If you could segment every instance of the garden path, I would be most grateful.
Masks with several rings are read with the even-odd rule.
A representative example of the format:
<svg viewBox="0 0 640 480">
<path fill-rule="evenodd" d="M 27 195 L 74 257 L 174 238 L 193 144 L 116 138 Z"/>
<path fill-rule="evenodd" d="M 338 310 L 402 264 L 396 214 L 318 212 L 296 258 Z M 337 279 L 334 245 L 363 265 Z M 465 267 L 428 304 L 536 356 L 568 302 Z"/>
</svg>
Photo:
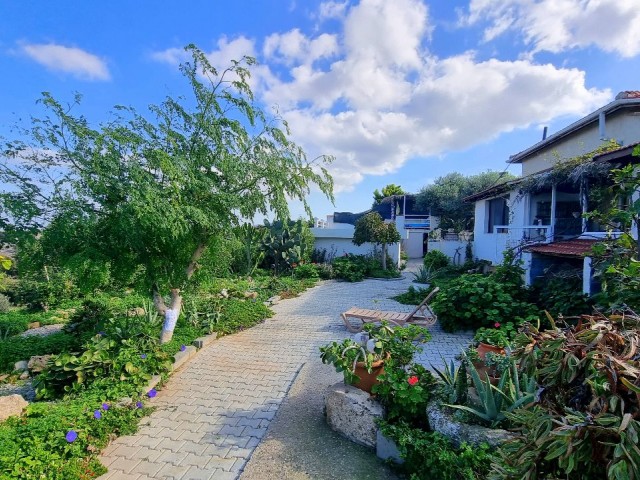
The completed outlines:
<svg viewBox="0 0 640 480">
<path fill-rule="evenodd" d="M 202 350 L 186 365 L 174 373 L 166 385 L 151 402 L 157 409 L 142 422 L 136 435 L 117 438 L 103 453 L 101 459 L 110 471 L 99 480 L 141 480 L 158 478 L 187 480 L 208 479 L 238 479 L 276 416 L 280 421 L 265 442 L 265 446 L 251 463 L 243 479 L 274 478 L 304 479 L 317 478 L 393 478 L 385 466 L 366 450 L 340 438 L 325 426 L 322 420 L 321 401 L 306 405 L 299 399 L 320 398 L 325 387 L 341 379 L 328 365 L 324 367 L 319 385 L 309 381 L 309 373 L 319 368 L 318 346 L 346 337 L 347 333 L 339 314 L 353 305 L 369 308 L 411 311 L 411 306 L 401 305 L 388 298 L 407 290 L 412 277 L 405 273 L 403 279 L 395 281 L 369 280 L 360 283 L 324 282 L 293 299 L 285 300 L 274 306 L 274 317 L 255 327 L 220 339 Z M 470 334 L 444 334 L 437 325 L 431 328 L 433 337 L 418 360 L 426 365 L 441 364 L 441 355 L 446 359 L 452 358 L 470 341 Z M 292 390 L 293 395 L 285 401 L 302 368 L 302 375 Z M 298 424 L 286 421 L 285 415 L 295 418 Z M 314 446 L 326 448 L 308 451 Z"/>
</svg>

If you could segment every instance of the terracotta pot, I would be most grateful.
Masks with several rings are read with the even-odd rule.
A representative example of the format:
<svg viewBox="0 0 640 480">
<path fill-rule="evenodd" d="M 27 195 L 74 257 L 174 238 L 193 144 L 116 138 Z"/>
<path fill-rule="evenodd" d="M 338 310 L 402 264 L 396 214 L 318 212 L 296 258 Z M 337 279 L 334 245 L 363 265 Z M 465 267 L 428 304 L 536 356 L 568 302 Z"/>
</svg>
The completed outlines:
<svg viewBox="0 0 640 480">
<path fill-rule="evenodd" d="M 492 367 L 487 367 L 484 362 L 485 361 L 479 360 L 481 361 L 472 362 L 480 378 L 484 380 L 487 375 L 489 380 L 492 385 L 497 386 L 501 377 L 496 375 L 495 369 Z"/>
<path fill-rule="evenodd" d="M 356 387 L 371 394 L 371 390 L 373 386 L 379 383 L 378 376 L 384 373 L 384 360 L 379 360 L 372 363 L 372 368 L 371 373 L 368 372 L 364 362 L 357 362 L 354 373 L 360 378 L 352 384 Z"/>
<path fill-rule="evenodd" d="M 505 349 L 501 347 L 498 347 L 481 342 L 480 342 L 476 350 L 480 358 L 484 361 L 487 353 L 491 352 L 497 354 L 501 355 L 505 355 L 506 353 Z"/>
</svg>

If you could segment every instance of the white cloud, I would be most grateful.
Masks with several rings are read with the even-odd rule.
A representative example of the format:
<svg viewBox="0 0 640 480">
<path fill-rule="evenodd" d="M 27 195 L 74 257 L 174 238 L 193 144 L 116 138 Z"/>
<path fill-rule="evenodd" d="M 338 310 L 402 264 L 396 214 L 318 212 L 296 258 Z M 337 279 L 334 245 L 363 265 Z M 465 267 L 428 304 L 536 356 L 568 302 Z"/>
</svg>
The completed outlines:
<svg viewBox="0 0 640 480">
<path fill-rule="evenodd" d="M 68 47 L 50 43 L 48 44 L 25 44 L 21 45 L 21 51 L 33 60 L 51 70 L 68 73 L 78 78 L 86 80 L 110 80 L 110 74 L 105 61 L 97 56 L 75 47 Z"/>
<path fill-rule="evenodd" d="M 462 23 L 470 25 L 488 21 L 483 37 L 488 41 L 510 30 L 520 32 L 526 44 L 531 46 L 534 52 L 547 51 L 556 53 L 575 48 L 582 48 L 594 45 L 607 52 L 614 52 L 623 57 L 632 57 L 640 54 L 640 6 L 637 0 L 502 0 L 498 2 L 491 0 L 471 0 L 468 14 L 462 18 Z"/>
<path fill-rule="evenodd" d="M 348 2 L 325 1 L 321 3 L 319 7 L 319 19 L 341 18 L 344 16 L 347 9 Z"/>
<path fill-rule="evenodd" d="M 258 71 L 257 95 L 267 105 L 277 105 L 290 126 L 294 140 L 303 146 L 311 158 L 321 154 L 332 154 L 337 158 L 330 168 L 338 192 L 351 189 L 367 175 L 381 175 L 393 172 L 410 159 L 433 157 L 488 141 L 502 133 L 562 116 L 575 116 L 585 114 L 610 100 L 611 91 L 586 88 L 584 71 L 534 63 L 532 59 L 513 61 L 493 59 L 479 62 L 471 52 L 441 59 L 428 50 L 433 29 L 427 7 L 418 0 L 363 0 L 345 11 L 343 30 L 336 35 L 306 35 L 298 30 L 267 36 L 262 46 L 263 55 L 272 66 L 262 65 Z M 222 59 L 231 42 L 224 41 L 217 53 Z"/>
</svg>

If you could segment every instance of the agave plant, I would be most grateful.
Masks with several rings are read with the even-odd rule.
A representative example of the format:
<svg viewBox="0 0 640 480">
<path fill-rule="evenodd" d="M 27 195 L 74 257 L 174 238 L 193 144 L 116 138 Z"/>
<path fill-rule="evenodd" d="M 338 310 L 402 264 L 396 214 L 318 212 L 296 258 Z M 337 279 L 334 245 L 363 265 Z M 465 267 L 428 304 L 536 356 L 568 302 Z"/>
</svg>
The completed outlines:
<svg viewBox="0 0 640 480">
<path fill-rule="evenodd" d="M 469 364 L 469 373 L 479 399 L 478 404 L 473 406 L 448 404 L 447 406 L 469 412 L 494 427 L 508 419 L 506 414 L 534 401 L 537 385 L 534 380 L 525 376 L 523 384 L 518 374 L 516 365 L 513 360 L 511 368 L 502 375 L 497 386 L 492 385 L 489 377 L 486 373 L 483 379 L 473 364 Z"/>
</svg>

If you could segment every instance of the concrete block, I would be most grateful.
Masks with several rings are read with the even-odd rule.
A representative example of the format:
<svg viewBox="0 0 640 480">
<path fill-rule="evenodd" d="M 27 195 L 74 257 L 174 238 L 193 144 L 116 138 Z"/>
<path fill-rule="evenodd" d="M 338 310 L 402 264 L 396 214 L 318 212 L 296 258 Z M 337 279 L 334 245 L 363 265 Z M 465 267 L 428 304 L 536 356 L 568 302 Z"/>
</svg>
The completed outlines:
<svg viewBox="0 0 640 480">
<path fill-rule="evenodd" d="M 197 350 L 195 346 L 191 345 L 190 346 L 186 346 L 184 350 L 177 352 L 174 356 L 174 362 L 171 370 L 175 370 L 179 368 L 189 360 L 192 356 L 196 354 Z"/>
<path fill-rule="evenodd" d="M 404 459 L 400 455 L 398 448 L 394 441 L 384 436 L 380 430 L 377 431 L 376 446 L 376 454 L 380 459 L 385 460 L 391 460 L 396 463 L 400 464 L 404 463 Z"/>
<path fill-rule="evenodd" d="M 195 339 L 192 344 L 198 349 L 201 349 L 205 347 L 214 342 L 217 338 L 217 332 L 214 332 L 210 334 L 202 337 L 200 337 Z"/>
<path fill-rule="evenodd" d="M 383 417 L 383 407 L 367 393 L 354 387 L 338 383 L 329 388 L 325 401 L 327 422 L 332 429 L 354 442 L 375 449 L 377 441 L 377 427 L 374 420 Z"/>
</svg>

